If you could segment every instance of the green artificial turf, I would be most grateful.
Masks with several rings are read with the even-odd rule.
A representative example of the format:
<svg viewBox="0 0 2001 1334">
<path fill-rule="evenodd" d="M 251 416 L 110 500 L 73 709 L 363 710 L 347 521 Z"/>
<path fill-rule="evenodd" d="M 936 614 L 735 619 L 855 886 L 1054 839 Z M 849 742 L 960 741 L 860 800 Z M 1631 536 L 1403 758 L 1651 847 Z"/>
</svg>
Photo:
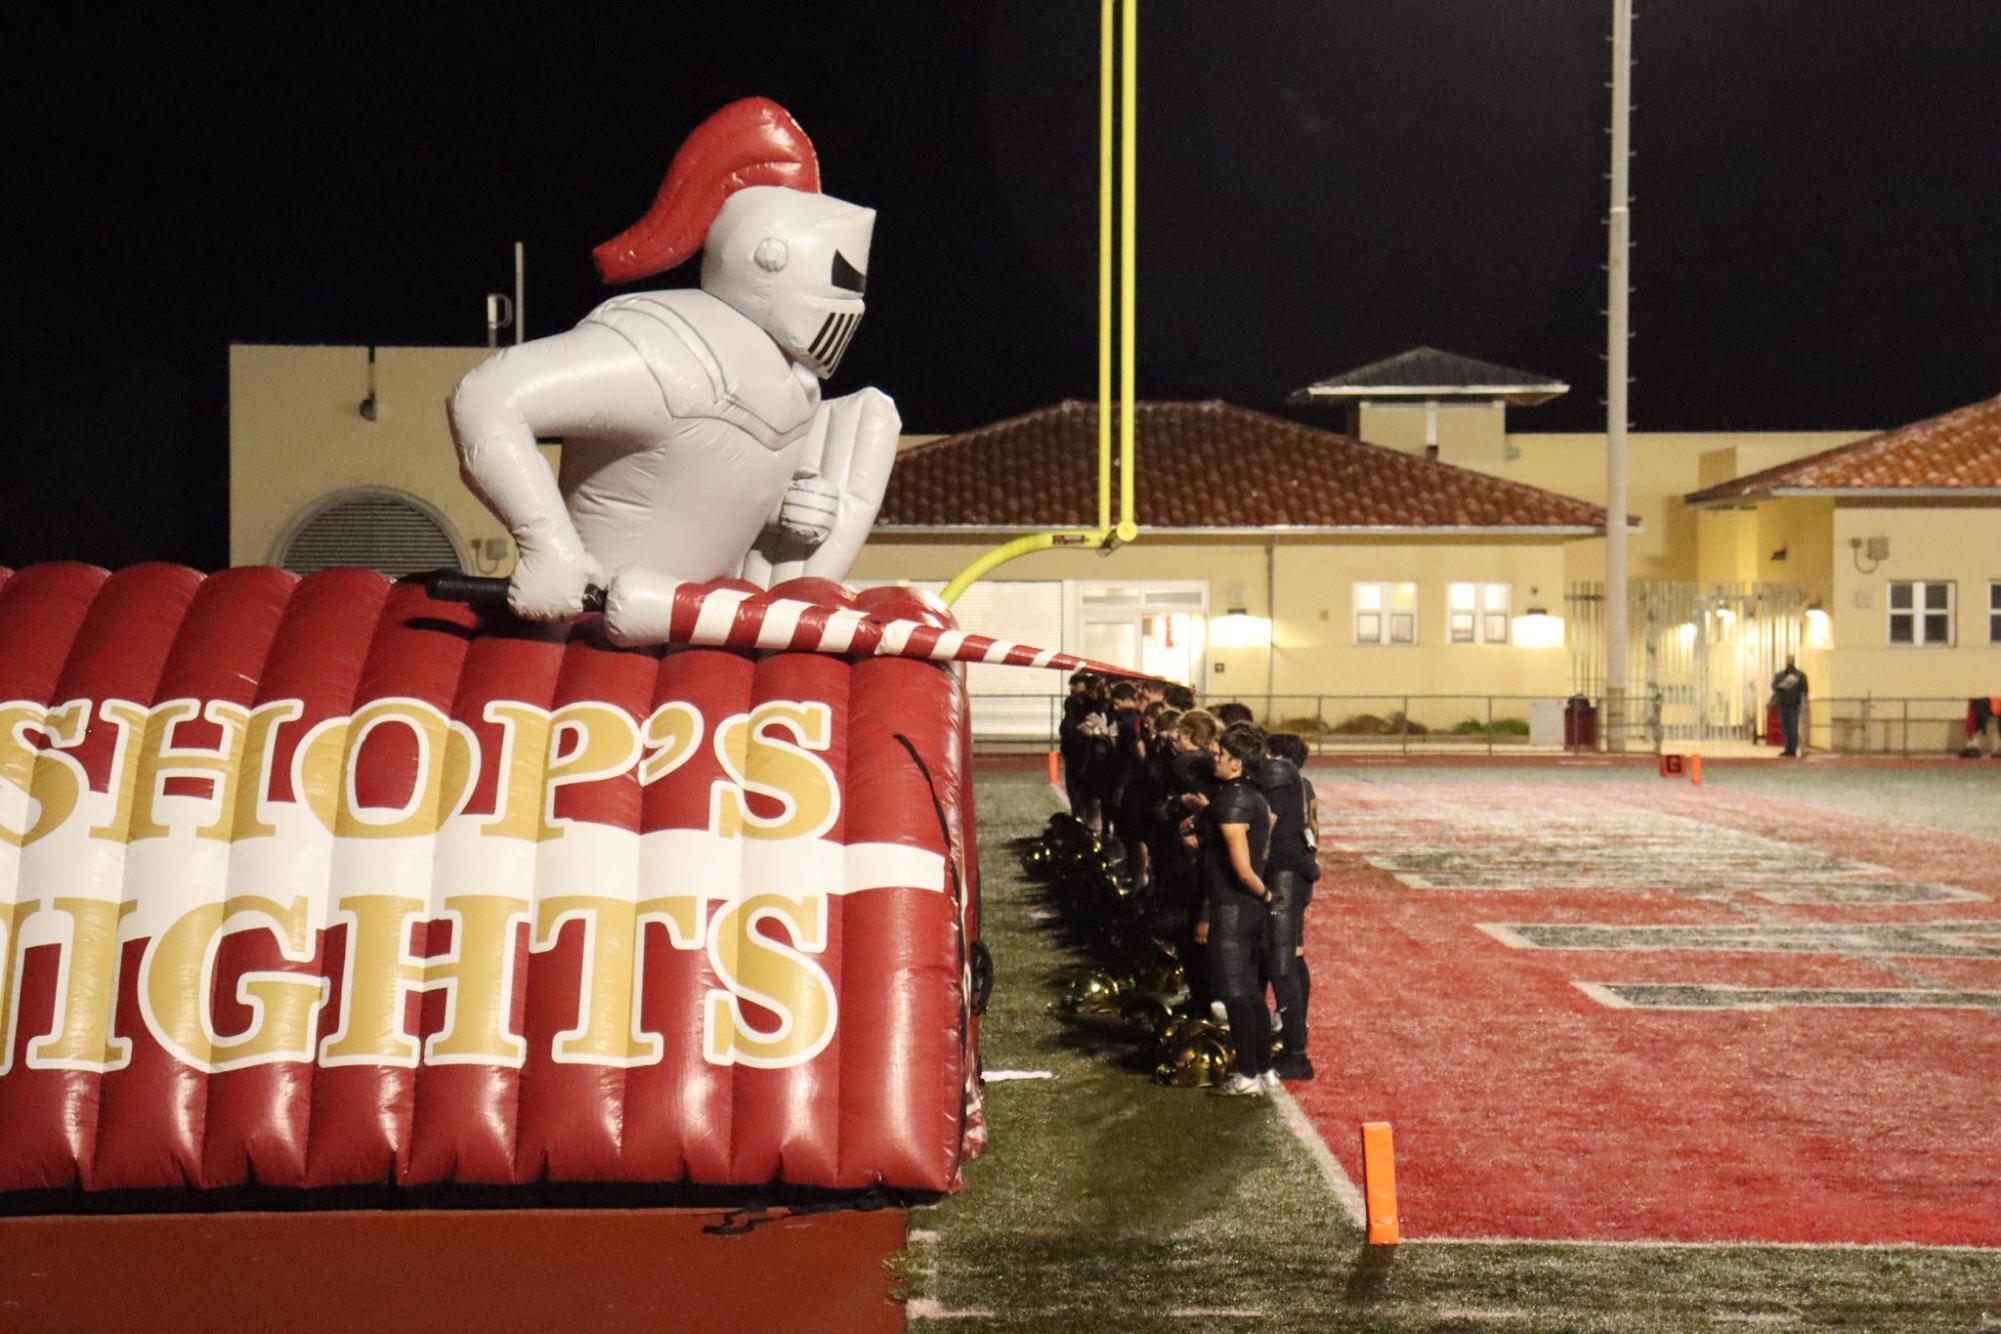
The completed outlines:
<svg viewBox="0 0 2001 1334">
<path fill-rule="evenodd" d="M 1152 1053 L 1110 1023 L 1050 1012 L 1061 982 L 1086 961 L 1065 948 L 1041 887 L 1021 874 L 1013 841 L 1038 833 L 1056 804 L 1046 783 L 1028 774 L 991 774 L 978 780 L 986 938 L 996 958 L 997 987 L 982 1033 L 987 1070 L 1050 1070 L 1054 1079 L 990 1084 L 987 1097 L 993 1147 L 969 1169 L 963 1194 L 910 1215 L 911 1244 L 895 1263 L 917 1329 L 1124 1330 L 1552 1330 L 1821 1329 L 1970 1331 L 2001 1328 L 2001 1252 L 1893 1249 L 1412 1244 L 1368 1249 L 1309 1156 L 1269 1103 L 1158 1087 L 1146 1077 Z"/>
</svg>

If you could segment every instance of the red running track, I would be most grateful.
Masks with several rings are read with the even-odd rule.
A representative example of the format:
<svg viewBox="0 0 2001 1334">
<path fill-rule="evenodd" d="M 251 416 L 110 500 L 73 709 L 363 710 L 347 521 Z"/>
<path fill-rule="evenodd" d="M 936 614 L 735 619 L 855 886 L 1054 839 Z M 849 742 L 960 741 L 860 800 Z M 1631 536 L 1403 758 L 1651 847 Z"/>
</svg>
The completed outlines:
<svg viewBox="0 0 2001 1334">
<path fill-rule="evenodd" d="M 1308 923 L 1317 1081 L 1291 1088 L 1349 1174 L 1360 1181 L 1359 1123 L 1380 1118 L 1394 1123 L 1405 1237 L 2001 1245 L 2001 844 L 1874 821 L 1794 800 L 1631 777 L 1320 771 L 1325 869 Z"/>
</svg>

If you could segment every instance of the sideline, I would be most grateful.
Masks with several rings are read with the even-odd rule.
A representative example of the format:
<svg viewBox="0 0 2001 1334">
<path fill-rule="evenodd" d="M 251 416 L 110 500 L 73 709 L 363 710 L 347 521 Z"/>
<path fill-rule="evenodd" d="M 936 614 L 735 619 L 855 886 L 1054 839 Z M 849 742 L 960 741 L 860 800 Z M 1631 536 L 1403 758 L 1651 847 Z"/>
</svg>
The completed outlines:
<svg viewBox="0 0 2001 1334">
<path fill-rule="evenodd" d="M 1357 1228 L 1366 1230 L 1366 1214 L 1361 1192 L 1290 1093 L 1282 1087 L 1269 1099 L 1277 1105 L 1288 1129 L 1296 1140 L 1304 1147 L 1350 1220 Z M 1051 782 L 1049 786 L 1061 810 L 1070 810 L 1067 793 L 1059 782 Z"/>
<path fill-rule="evenodd" d="M 1366 1230 L 1366 1212 L 1361 1192 L 1289 1091 L 1282 1086 L 1268 1097 L 1278 1108 L 1285 1123 L 1297 1141 L 1306 1149 L 1346 1214 L 1358 1229 Z"/>
</svg>

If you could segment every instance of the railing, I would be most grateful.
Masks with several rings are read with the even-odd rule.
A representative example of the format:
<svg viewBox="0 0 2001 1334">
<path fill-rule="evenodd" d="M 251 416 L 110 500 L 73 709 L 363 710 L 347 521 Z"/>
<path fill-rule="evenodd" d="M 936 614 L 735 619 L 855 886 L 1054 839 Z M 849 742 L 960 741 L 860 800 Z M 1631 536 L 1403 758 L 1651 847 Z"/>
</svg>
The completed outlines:
<svg viewBox="0 0 2001 1334">
<path fill-rule="evenodd" d="M 1589 720 L 1580 729 L 1574 715 L 1563 724 L 1561 744 L 1534 744 L 1529 723 L 1532 704 L 1566 706 L 1567 702 L 1547 696 L 1423 694 L 1327 695 L 1236 695 L 1220 693 L 1199 697 L 1202 708 L 1235 701 L 1249 706 L 1261 727 L 1300 734 L 1314 753 L 1477 754 L 1549 754 L 1607 749 L 1607 720 L 1602 700 L 1589 700 Z M 1861 697 L 1811 700 L 1801 721 L 1809 751 L 1915 757 L 1956 754 L 1965 744 L 1966 699 Z M 1059 695 L 975 695 L 972 702 L 976 744 L 985 751 L 1044 750 L 1056 746 L 1064 701 Z M 1625 753 L 1657 753 L 1670 729 L 1663 728 L 1661 696 L 1657 693 L 1628 700 L 1628 717 L 1622 730 Z M 1756 729 L 1747 724 L 1735 738 L 1709 738 L 1748 744 L 1762 740 L 1762 719 Z"/>
<path fill-rule="evenodd" d="M 1200 697 L 1203 708 L 1233 701 L 1247 705 L 1263 728 L 1302 735 L 1314 753 L 1365 752 L 1408 754 L 1462 754 L 1553 753 L 1593 749 L 1604 744 L 1604 712 L 1599 702 L 1590 701 L 1588 719 L 1555 717 L 1553 736 L 1531 737 L 1531 706 L 1565 708 L 1566 701 L 1546 696 L 1489 694 L 1237 695 L 1218 693 Z M 1044 749 L 1055 746 L 1065 699 L 1055 695 L 974 695 L 973 704 L 974 735 L 980 748 L 991 751 Z M 1628 751 L 1652 752 L 1660 735 L 1658 699 L 1632 701 L 1623 740 Z"/>
<path fill-rule="evenodd" d="M 1954 755 L 1969 744 L 1965 728 L 1969 700 L 1963 698 L 1879 697 L 1867 696 L 1858 698 L 1810 699 L 1803 721 L 1808 747 L 1840 753 L 1915 756 Z"/>
</svg>

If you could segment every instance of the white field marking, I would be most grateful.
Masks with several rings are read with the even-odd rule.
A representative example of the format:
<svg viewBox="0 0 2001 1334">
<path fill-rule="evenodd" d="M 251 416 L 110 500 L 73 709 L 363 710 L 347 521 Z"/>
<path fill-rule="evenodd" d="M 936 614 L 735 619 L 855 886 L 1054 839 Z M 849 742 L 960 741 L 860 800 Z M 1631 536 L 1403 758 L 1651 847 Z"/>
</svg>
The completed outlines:
<svg viewBox="0 0 2001 1334">
<path fill-rule="evenodd" d="M 1637 1248 L 1672 1250 L 1780 1250 L 1865 1252 L 1916 1251 L 1993 1256 L 2001 1254 L 2001 1245 L 1948 1244 L 1913 1241 L 1870 1242 L 1866 1243 L 1739 1240 L 1692 1241 L 1655 1239 L 1615 1239 L 1482 1236 L 1478 1237 L 1404 1236 L 1402 1245 L 1443 1246 L 1527 1246 Z"/>
<path fill-rule="evenodd" d="M 1717 1324 L 1735 1324 L 1769 1326 L 1789 1326 L 1799 1324 L 1801 1317 L 1797 1314 L 1783 1313 L 1734 1312 L 1719 1310 L 1711 1313 L 1711 1322 Z"/>
<path fill-rule="evenodd" d="M 1463 1320 L 1477 1322 L 1497 1322 L 1530 1319 L 1532 1314 L 1526 1310 L 1497 1308 L 1441 1308 L 1435 1313 L 1440 1320 Z"/>
<path fill-rule="evenodd" d="M 1358 1228 L 1366 1228 L 1365 1208 L 1361 1193 L 1288 1090 L 1282 1084 L 1271 1098 L 1294 1137 L 1306 1148 L 1349 1219 Z"/>
<path fill-rule="evenodd" d="M 982 1083 L 1013 1082 L 1047 1080 L 1054 1079 L 1052 1072 L 1044 1070 L 1003 1070 L 983 1073 Z"/>
<path fill-rule="evenodd" d="M 1534 948 L 1529 941 L 1510 926 L 1502 924 L 1476 923 L 1475 928 L 1485 933 L 1506 947 L 1513 949 L 1529 949 Z"/>
<path fill-rule="evenodd" d="M 1618 1009 L 1629 1009 L 1634 1008 L 1631 1003 L 1603 984 L 1592 982 L 1573 980 L 1571 984 L 1604 1007 Z"/>
<path fill-rule="evenodd" d="M 933 1230 L 911 1230 L 907 1235 L 907 1243 L 914 1245 L 928 1244 L 937 1241 L 938 1234 Z"/>
<path fill-rule="evenodd" d="M 922 1298 L 912 1298 L 906 1304 L 906 1313 L 909 1318 L 936 1320 L 971 1319 L 995 1319 L 995 1312 L 985 1309 L 948 1310 L 935 1300 Z"/>
<path fill-rule="evenodd" d="M 1776 988 L 1702 982 L 1676 983 L 1645 982 L 1608 984 L 1573 980 L 1572 985 L 1610 1008 L 1694 1013 L 1769 1012 L 1781 1009 L 1846 1009 L 1881 1010 L 1938 1009 L 2001 1010 L 2001 991 L 1931 988 Z M 1667 988 L 1702 993 L 1717 999 L 1718 1003 L 1676 1003 L 1623 995 L 1615 989 L 1622 987 L 1637 989 Z M 1840 996 L 1881 997 L 1883 1001 L 1835 999 Z M 1730 1003 L 1733 996 L 1746 997 L 1741 1003 Z"/>
</svg>

